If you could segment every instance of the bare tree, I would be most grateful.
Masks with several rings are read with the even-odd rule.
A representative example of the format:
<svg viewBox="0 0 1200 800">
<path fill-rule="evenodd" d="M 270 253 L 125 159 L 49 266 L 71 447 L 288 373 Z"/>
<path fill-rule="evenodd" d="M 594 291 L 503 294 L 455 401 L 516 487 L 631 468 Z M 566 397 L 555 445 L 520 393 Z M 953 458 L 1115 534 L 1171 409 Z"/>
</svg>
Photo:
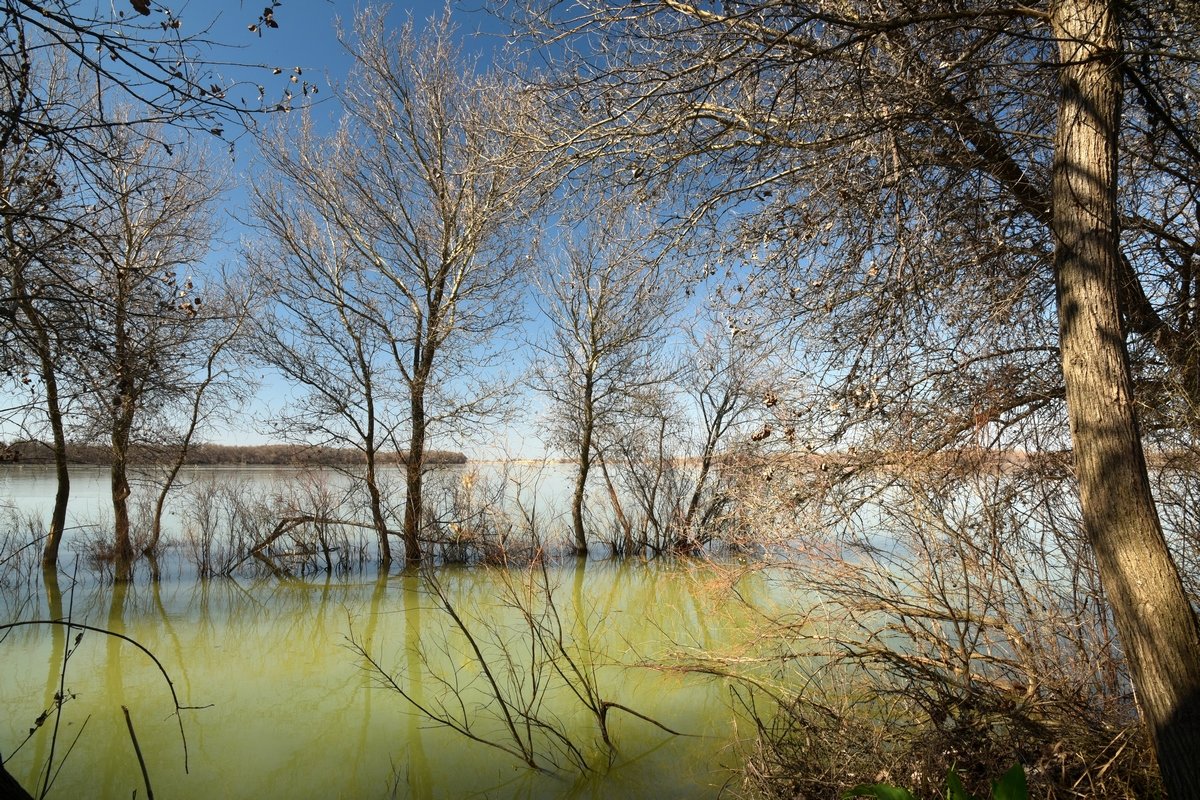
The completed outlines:
<svg viewBox="0 0 1200 800">
<path fill-rule="evenodd" d="M 1084 0 L 1056 5 L 1051 20 L 1063 64 L 1052 188 L 1055 280 L 1064 378 L 1084 527 L 1096 556 L 1104 586 L 1156 748 L 1168 792 L 1200 795 L 1200 771 L 1193 756 L 1200 746 L 1200 622 L 1183 586 L 1164 537 L 1149 482 L 1134 401 L 1129 358 L 1124 342 L 1121 295 L 1123 282 L 1118 195 L 1118 139 L 1122 97 L 1119 22 L 1114 4 Z"/>
<path fill-rule="evenodd" d="M 157 492 L 150 514 L 150 529 L 143 552 L 152 559 L 158 555 L 162 532 L 162 521 L 167 501 L 193 451 L 193 445 L 214 423 L 225 422 L 242 406 L 252 382 L 245 373 L 246 352 L 250 339 L 248 329 L 259 304 L 259 287 L 236 276 L 222 273 L 211 277 L 206 286 L 201 311 L 194 301 L 187 341 L 180 344 L 189 352 L 180 354 L 174 376 L 175 402 L 156 411 L 160 426 L 155 444 L 169 455 L 158 476 Z"/>
<path fill-rule="evenodd" d="M 381 434 L 402 444 L 406 493 L 402 535 L 408 564 L 420 561 L 425 508 L 422 489 L 429 436 L 462 432 L 499 411 L 498 383 L 484 379 L 495 354 L 492 336 L 518 318 L 524 225 L 535 202 L 533 153 L 511 122 L 522 120 L 530 98 L 516 86 L 475 70 L 454 44 L 456 34 L 445 16 L 421 35 L 410 22 L 398 33 L 387 33 L 378 8 L 358 13 L 353 36 L 344 40 L 355 61 L 351 79 L 341 96 L 347 112 L 338 133 L 323 138 L 304 128 L 292 141 L 277 141 L 271 149 L 286 195 L 260 193 L 260 212 L 292 220 L 298 235 L 272 239 L 288 259 L 305 260 L 312 279 L 341 270 L 356 282 L 339 297 L 324 301 L 327 314 L 347 314 L 347 322 L 336 321 L 344 366 L 328 361 L 329 368 L 352 376 L 336 385 L 354 393 L 346 402 L 365 403 L 365 376 L 387 374 L 399 390 L 383 414 L 376 397 L 374 417 L 383 421 Z M 329 251 L 296 252 L 312 245 L 311 233 L 329 241 Z"/>
<path fill-rule="evenodd" d="M 748 441 L 763 441 L 775 433 L 765 421 L 753 432 L 745 430 L 747 423 L 771 417 L 771 409 L 790 398 L 778 394 L 778 348 L 772 345 L 768 331 L 739 328 L 728 316 L 709 308 L 705 325 L 689 329 L 689 367 L 678 372 L 682 390 L 697 417 L 699 440 L 695 445 L 697 462 L 690 493 L 677 526 L 675 548 L 682 551 L 702 546 L 711 535 L 709 531 L 726 500 L 722 492 L 711 492 L 712 474 L 720 470 L 720 458 L 733 452 L 729 440 L 732 433 L 743 431 L 740 444 L 743 448 Z M 791 447 L 796 431 L 784 426 L 777 437 Z"/>
<path fill-rule="evenodd" d="M 130 578 L 134 556 L 128 507 L 130 445 L 137 441 L 154 441 L 154 426 L 177 402 L 194 397 L 188 390 L 198 358 L 206 364 L 208 347 L 198 347 L 207 327 L 223 318 L 211 316 L 192 274 L 207 251 L 213 232 L 213 205 L 220 187 L 197 153 L 182 151 L 170 156 L 136 126 L 124 126 L 103 132 L 111 158 L 94 166 L 89 192 L 94 204 L 88 223 L 94 248 L 80 255 L 75 277 L 87 297 L 79 344 L 88 354 L 78 361 L 79 379 L 88 398 L 87 417 L 79 424 L 86 436 L 107 438 L 111 448 L 111 488 L 114 516 L 113 568 L 118 581 Z"/>
<path fill-rule="evenodd" d="M 647 248 L 647 239 L 635 218 L 614 211 L 581 224 L 563 245 L 563 266 L 544 281 L 542 309 L 551 326 L 548 338 L 537 345 L 539 352 L 533 371 L 532 385 L 551 401 L 549 432 L 553 445 L 571 453 L 577 464 L 571 502 L 573 545 L 578 553 L 587 553 L 588 539 L 584 518 L 585 492 L 593 464 L 602 460 L 606 445 L 602 434 L 629 421 L 642 405 L 650 401 L 670 375 L 663 352 L 676 304 L 667 269 Z M 605 475 L 616 513 L 621 511 L 611 480 Z"/>
<path fill-rule="evenodd" d="M 288 173 L 288 183 L 271 177 L 254 184 L 254 210 L 265 241 L 250 252 L 250 262 L 260 281 L 269 286 L 273 309 L 256 322 L 260 360 L 280 372 L 286 380 L 302 389 L 301 400 L 276 415 L 271 424 L 277 434 L 311 444 L 343 444 L 363 453 L 363 484 L 368 496 L 368 508 L 377 537 L 380 561 L 385 567 L 392 562 L 388 508 L 378 473 L 381 453 L 395 450 L 399 423 L 397 407 L 402 400 L 402 378 L 391 359 L 386 332 L 379 322 L 390 314 L 370 271 L 350 248 L 339 247 L 336 230 L 331 231 L 313 207 L 297 207 L 287 187 L 293 181 L 308 180 L 315 165 L 305 159 L 319 148 L 306 127 L 300 134 L 301 149 L 297 161 L 282 161 L 280 170 Z"/>
<path fill-rule="evenodd" d="M 5 199 L 0 211 L 6 233 L 5 304 L 14 309 L 14 340 L 21 340 L 40 394 L 36 404 L 44 411 L 54 453 L 58 486 L 42 557 L 47 567 L 55 565 L 70 492 L 66 460 L 64 415 L 70 394 L 62 384 L 72 354 L 63 337 L 73 327 L 67 320 L 83 300 L 66 274 L 74 256 L 66 256 L 68 238 L 85 253 L 92 248 L 85 212 L 79 207 L 76 186 L 90 182 L 92 167 L 110 157 L 102 132 L 138 122 L 161 122 L 165 127 L 143 128 L 143 135 L 155 135 L 166 151 L 179 146 L 166 131 L 190 131 L 232 142 L 235 131 L 256 113 L 283 110 L 309 96 L 316 88 L 293 71 L 279 79 L 285 85 L 277 99 L 256 83 L 229 77 L 247 67 L 213 57 L 220 47 L 191 16 L 186 23 L 166 5 L 133 0 L 120 0 L 105 9 L 69 0 L 0 2 L 0 141 Z M 252 27 L 277 28 L 272 1 Z M 50 241 L 56 242 L 58 264 L 50 268 Z"/>
</svg>

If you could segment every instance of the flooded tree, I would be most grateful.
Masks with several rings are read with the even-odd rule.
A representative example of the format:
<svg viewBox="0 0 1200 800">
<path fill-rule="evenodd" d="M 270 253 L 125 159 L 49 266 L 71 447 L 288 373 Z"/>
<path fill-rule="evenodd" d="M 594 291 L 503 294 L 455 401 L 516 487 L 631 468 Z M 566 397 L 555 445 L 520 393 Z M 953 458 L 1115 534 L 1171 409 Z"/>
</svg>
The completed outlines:
<svg viewBox="0 0 1200 800">
<path fill-rule="evenodd" d="M 646 232 L 627 211 L 611 210 L 583 223 L 564 242 L 561 268 L 544 279 L 541 304 L 551 329 L 547 339 L 536 345 L 539 353 L 531 378 L 533 387 L 550 400 L 549 434 L 554 446 L 570 453 L 576 465 L 570 504 L 574 549 L 581 554 L 588 551 L 588 533 L 584 517 L 585 493 L 593 465 L 604 458 L 605 449 L 616 444 L 617 430 L 631 425 L 636 414 L 655 401 L 670 376 L 669 361 L 663 356 L 667 338 L 672 329 L 676 302 L 668 271 L 648 249 Z M 621 508 L 607 471 L 604 477 L 617 514 Z"/>
<path fill-rule="evenodd" d="M 190 406 L 195 380 L 207 388 L 205 366 L 211 367 L 209 337 L 227 343 L 229 338 L 219 332 L 230 309 L 206 303 L 198 271 L 214 233 L 213 205 L 221 187 L 198 153 L 183 148 L 168 156 L 150 134 L 132 125 L 101 132 L 110 157 L 94 166 L 86 191 L 92 203 L 88 219 L 89 249 L 78 253 L 73 276 L 87 300 L 80 312 L 78 379 L 86 400 L 78 426 L 85 438 L 105 438 L 111 449 L 111 492 L 114 516 L 113 563 L 117 580 L 129 580 L 135 556 L 128 509 L 130 445 L 155 440 L 170 411 L 181 401 Z"/>
<path fill-rule="evenodd" d="M 267 288 L 271 302 L 270 311 L 255 321 L 259 360 L 271 366 L 301 391 L 302 400 L 279 410 L 270 422 L 274 432 L 283 438 L 316 445 L 334 444 L 353 448 L 362 454 L 362 482 L 367 494 L 367 507 L 376 536 L 380 563 L 385 567 L 392 562 L 389 506 L 379 471 L 383 454 L 397 451 L 400 421 L 396 409 L 401 388 L 379 320 L 387 318 L 369 270 L 333 237 L 329 237 L 315 214 L 279 214 L 274 210 L 294 208 L 287 184 L 273 176 L 254 185 L 254 204 L 264 242 L 254 244 L 247 256 L 258 281 Z M 345 468 L 348 475 L 357 475 L 356 465 Z"/>
<path fill-rule="evenodd" d="M 71 194 L 64 156 L 35 141 L 12 135 L 3 137 L 0 149 L 0 175 L 2 246 L 0 281 L 4 298 L 2 359 L 6 382 L 18 390 L 25 402 L 10 410 L 7 419 L 35 438 L 48 428 L 57 486 L 42 552 L 43 565 L 56 567 L 70 495 L 65 418 L 69 404 L 69 388 L 59 385 L 67 381 L 77 323 L 75 311 L 83 297 L 69 277 L 80 235 L 75 225 L 82 211 Z M 54 101 L 77 94 L 60 62 L 54 62 L 33 73 L 45 86 L 47 98 Z"/>
<path fill-rule="evenodd" d="M 99 131 L 117 131 L 132 124 L 153 123 L 157 147 L 170 150 L 184 131 L 220 139 L 254 115 L 286 109 L 308 97 L 310 84 L 298 81 L 302 93 L 293 99 L 294 84 L 287 80 L 278 97 L 267 97 L 267 89 L 230 77 L 227 64 L 217 67 L 212 54 L 217 46 L 193 17 L 186 22 L 167 5 L 133 0 L 121 0 L 104 8 L 68 0 L 45 3 L 5 0 L 0 3 L 0 185 L 5 197 L 0 213 L 6 236 L 3 280 L 4 304 L 13 311 L 10 342 L 24 353 L 18 361 L 5 360 L 24 387 L 32 387 L 34 396 L 23 406 L 45 417 L 44 427 L 25 416 L 19 425 L 37 437 L 48 431 L 59 484 L 43 548 L 43 562 L 49 568 L 56 566 L 70 492 L 64 420 L 72 393 L 63 386 L 74 346 L 71 317 L 85 300 L 70 279 L 73 256 L 62 255 L 67 248 L 88 248 L 87 211 L 78 202 L 80 185 L 88 182 L 93 165 L 111 156 Z"/>
<path fill-rule="evenodd" d="M 770 438 L 775 432 L 770 426 L 774 408 L 781 402 L 795 401 L 792 397 L 780 396 L 780 348 L 772 341 L 769 330 L 742 329 L 736 324 L 736 305 L 722 311 L 710 306 L 698 323 L 689 329 L 687 351 L 688 366 L 678 372 L 680 387 L 696 418 L 696 438 L 691 444 L 691 452 L 698 454 L 695 472 L 676 526 L 674 548 L 681 552 L 695 551 L 712 537 L 712 528 L 730 500 L 726 488 L 713 488 L 726 468 L 721 457 L 734 455 Z M 788 448 L 794 441 L 794 429 L 784 426 L 775 439 Z M 747 425 L 753 425 L 753 432 L 746 431 Z"/>
<path fill-rule="evenodd" d="M 398 32 L 388 32 L 379 8 L 358 13 L 353 34 L 344 38 L 355 64 L 341 96 L 346 112 L 338 132 L 324 137 L 307 126 L 273 140 L 269 148 L 279 187 L 258 193 L 258 213 L 267 235 L 261 254 L 278 253 L 279 268 L 290 279 L 279 298 L 310 297 L 324 320 L 298 318 L 294 330 L 271 335 L 275 346 L 293 341 L 301 353 L 305 336 L 322 352 L 321 369 L 337 370 L 339 377 L 327 387 L 306 386 L 307 393 L 345 392 L 364 428 L 354 433 L 368 451 L 389 440 L 404 455 L 405 495 L 402 529 L 406 563 L 419 562 L 425 514 L 423 483 L 429 437 L 461 432 L 494 416 L 501 406 L 497 383 L 484 378 L 495 356 L 494 335 L 518 319 L 528 216 L 537 202 L 535 153 L 516 127 L 531 99 L 520 87 L 500 77 L 476 70 L 455 44 L 456 33 L 445 16 L 420 33 L 411 22 Z M 282 362 L 295 356 L 276 349 Z M 271 257 L 259 261 L 269 270 Z"/>
</svg>

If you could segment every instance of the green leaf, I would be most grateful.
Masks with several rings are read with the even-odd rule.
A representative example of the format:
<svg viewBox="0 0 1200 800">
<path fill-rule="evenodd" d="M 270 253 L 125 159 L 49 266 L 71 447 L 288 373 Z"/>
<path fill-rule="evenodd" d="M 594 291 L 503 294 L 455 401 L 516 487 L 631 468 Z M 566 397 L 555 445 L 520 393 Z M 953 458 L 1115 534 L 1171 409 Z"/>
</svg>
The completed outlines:
<svg viewBox="0 0 1200 800">
<path fill-rule="evenodd" d="M 1028 791 L 1025 772 L 1022 765 L 1018 762 L 997 781 L 993 783 L 993 800 L 1028 800 Z"/>
<path fill-rule="evenodd" d="M 877 800 L 917 800 L 908 790 L 886 784 L 862 784 L 842 793 L 843 800 L 848 800 L 852 798 L 867 797 L 877 798 Z"/>
<path fill-rule="evenodd" d="M 965 789 L 954 767 L 951 767 L 947 776 L 947 800 L 975 800 Z"/>
</svg>

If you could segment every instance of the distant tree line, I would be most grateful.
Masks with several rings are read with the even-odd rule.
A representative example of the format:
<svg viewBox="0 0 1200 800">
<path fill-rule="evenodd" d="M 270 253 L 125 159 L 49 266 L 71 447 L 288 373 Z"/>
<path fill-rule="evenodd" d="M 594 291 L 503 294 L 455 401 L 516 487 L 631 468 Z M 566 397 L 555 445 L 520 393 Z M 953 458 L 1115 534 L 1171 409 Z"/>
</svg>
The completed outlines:
<svg viewBox="0 0 1200 800">
<path fill-rule="evenodd" d="M 363 453 L 358 449 L 284 444 L 254 445 L 225 445 L 201 443 L 190 445 L 183 463 L 194 466 L 227 465 L 336 466 L 351 467 L 365 463 Z M 53 463 L 54 458 L 52 445 L 35 440 L 20 440 L 0 445 L 0 463 L 29 464 Z M 66 451 L 68 463 L 107 466 L 112 458 L 109 446 L 83 443 L 68 443 Z M 174 463 L 180 454 L 177 448 L 137 445 L 130 448 L 129 461 L 135 465 L 161 465 Z M 425 463 L 431 465 L 465 464 L 469 459 L 458 451 L 430 450 L 423 455 Z M 402 466 L 407 455 L 402 452 L 380 453 L 377 463 L 383 466 Z"/>
</svg>

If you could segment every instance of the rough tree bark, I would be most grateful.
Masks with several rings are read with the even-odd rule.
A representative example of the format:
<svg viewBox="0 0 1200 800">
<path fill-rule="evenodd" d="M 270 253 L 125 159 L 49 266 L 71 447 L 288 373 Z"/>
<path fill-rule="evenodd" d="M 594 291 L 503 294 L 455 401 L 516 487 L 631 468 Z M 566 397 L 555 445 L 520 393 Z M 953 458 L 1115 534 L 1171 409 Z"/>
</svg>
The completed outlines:
<svg viewBox="0 0 1200 800">
<path fill-rule="evenodd" d="M 405 549 L 405 565 L 413 568 L 421 563 L 422 556 L 419 537 L 424 509 L 423 486 L 423 465 L 427 434 L 427 415 L 424 396 L 425 380 L 423 376 L 429 374 L 425 364 L 428 359 L 422 356 L 422 350 L 419 346 L 414 348 L 413 368 L 415 378 L 411 385 L 410 407 L 411 423 L 408 452 L 405 456 L 405 482 L 406 494 L 403 527 L 403 541 Z"/>
<path fill-rule="evenodd" d="M 131 492 L 127 474 L 129 442 L 137 400 L 136 384 L 129 352 L 130 331 L 128 325 L 129 288 L 127 283 L 130 271 L 127 265 L 114 264 L 113 307 L 113 364 L 115 368 L 115 386 L 110 409 L 110 433 L 111 451 L 110 480 L 114 519 L 113 563 L 115 581 L 122 582 L 131 580 L 134 554 L 130 532 L 128 501 Z"/>
<path fill-rule="evenodd" d="M 1064 0 L 1053 7 L 1052 20 L 1060 54 L 1060 105 L 1052 189 L 1055 273 L 1063 371 L 1084 526 L 1096 558 L 1141 707 L 1154 738 L 1164 780 L 1170 797 L 1200 797 L 1200 629 L 1170 554 L 1154 504 L 1132 398 L 1132 385 L 1119 305 L 1120 254 L 1117 215 L 1118 128 L 1121 112 L 1120 48 L 1113 0 Z"/>
<path fill-rule="evenodd" d="M 419 415 L 414 401 L 413 433 L 410 437 L 410 446 L 405 458 L 405 471 L 406 495 L 403 534 L 403 539 L 405 550 L 405 562 L 408 567 L 419 565 L 422 557 L 419 538 L 423 508 L 423 465 L 425 430 L 425 423 L 423 409 Z"/>
<path fill-rule="evenodd" d="M 111 439 L 111 461 L 110 474 L 111 494 L 114 516 L 114 542 L 113 547 L 114 579 L 119 582 L 132 580 L 135 556 L 130 529 L 130 520 L 128 502 L 131 492 L 128 476 L 128 454 L 136 400 L 123 385 L 121 393 L 114 401 L 115 406 Z"/>
<path fill-rule="evenodd" d="M 42 557 L 42 566 L 46 569 L 56 569 L 64 531 L 70 495 L 70 479 L 64 422 L 58 387 L 57 376 L 53 361 L 48 355 L 49 350 L 39 347 L 40 368 L 45 390 L 46 411 L 52 434 L 52 444 L 56 481 L 56 492 Z M 38 340 L 45 340 L 44 331 L 40 331 Z"/>
<path fill-rule="evenodd" d="M 577 467 L 571 502 L 572 525 L 574 538 L 574 550 L 579 555 L 586 555 L 588 551 L 587 536 L 584 523 L 583 510 L 587 482 L 590 470 L 593 444 L 594 420 L 593 398 L 594 394 L 594 382 L 590 372 L 584 379 L 582 403 L 582 415 Z"/>
</svg>

